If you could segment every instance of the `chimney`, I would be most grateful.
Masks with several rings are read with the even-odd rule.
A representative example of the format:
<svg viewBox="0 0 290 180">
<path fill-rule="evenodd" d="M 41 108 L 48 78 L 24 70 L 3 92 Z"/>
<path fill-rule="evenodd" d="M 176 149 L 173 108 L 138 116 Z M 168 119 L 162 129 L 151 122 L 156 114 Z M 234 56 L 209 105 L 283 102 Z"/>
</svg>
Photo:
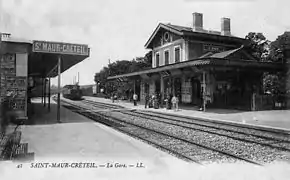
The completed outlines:
<svg viewBox="0 0 290 180">
<path fill-rule="evenodd" d="M 193 29 L 194 31 L 198 31 L 203 30 L 203 14 L 195 12 L 194 14 L 193 12 Z"/>
<path fill-rule="evenodd" d="M 221 18 L 221 34 L 226 36 L 230 36 L 231 35 L 230 20 L 229 18 Z"/>
</svg>

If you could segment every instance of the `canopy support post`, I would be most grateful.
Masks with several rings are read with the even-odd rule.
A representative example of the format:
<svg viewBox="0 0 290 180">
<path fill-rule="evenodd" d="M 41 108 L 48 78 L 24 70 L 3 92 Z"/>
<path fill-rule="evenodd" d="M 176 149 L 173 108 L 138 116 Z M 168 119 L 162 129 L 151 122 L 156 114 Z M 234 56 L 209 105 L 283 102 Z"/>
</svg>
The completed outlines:
<svg viewBox="0 0 290 180">
<path fill-rule="evenodd" d="M 206 104 L 207 100 L 206 99 L 206 73 L 207 72 L 203 71 L 203 111 L 206 111 Z"/>
<path fill-rule="evenodd" d="M 58 58 L 58 92 L 57 107 L 57 122 L 60 123 L 61 123 L 60 118 L 60 96 L 61 86 L 60 88 L 61 84 L 61 55 L 59 55 Z"/>
<path fill-rule="evenodd" d="M 47 87 L 46 86 L 47 82 L 45 77 L 44 82 L 44 88 L 43 86 L 44 90 L 44 95 L 43 93 L 44 101 L 44 107 L 46 107 L 46 89 Z"/>
<path fill-rule="evenodd" d="M 51 85 L 51 81 L 49 77 L 48 84 L 48 112 L 50 112 L 50 102 L 51 92 L 51 88 L 50 90 L 51 86 L 50 88 Z"/>
</svg>

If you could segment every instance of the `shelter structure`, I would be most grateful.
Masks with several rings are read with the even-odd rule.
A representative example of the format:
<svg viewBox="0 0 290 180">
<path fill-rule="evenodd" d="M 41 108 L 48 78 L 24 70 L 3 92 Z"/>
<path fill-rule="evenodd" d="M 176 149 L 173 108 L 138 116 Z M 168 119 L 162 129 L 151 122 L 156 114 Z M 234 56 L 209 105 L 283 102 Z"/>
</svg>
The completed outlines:
<svg viewBox="0 0 290 180">
<path fill-rule="evenodd" d="M 13 38 L 10 34 L 5 33 L 1 33 L 0 50 L 0 55 L 1 59 L 0 63 L 1 91 L 1 102 L 4 98 L 8 98 L 9 102 L 9 109 L 19 118 L 27 119 L 30 111 L 30 99 L 32 96 L 33 89 L 40 88 L 42 92 L 42 102 L 44 106 L 48 105 L 48 110 L 50 110 L 50 79 L 58 76 L 58 108 L 57 119 L 60 120 L 60 95 L 61 91 L 60 86 L 60 74 L 80 62 L 89 57 L 90 51 L 88 45 L 80 44 L 75 44 L 59 42 L 37 41 L 18 39 Z"/>
<path fill-rule="evenodd" d="M 264 72 L 271 72 L 282 71 L 286 68 L 281 63 L 261 62 L 253 57 L 246 49 L 249 43 L 246 39 L 233 36 L 231 33 L 230 18 L 221 18 L 221 31 L 212 31 L 203 29 L 203 14 L 199 13 L 193 13 L 193 18 L 192 27 L 186 27 L 177 25 L 160 23 L 156 28 L 145 45 L 145 48 L 152 50 L 152 68 L 148 70 L 108 77 L 108 80 L 113 80 L 124 81 L 124 79 L 136 82 L 135 85 L 139 87 L 134 88 L 139 97 L 144 101 L 146 93 L 153 94 L 160 94 L 162 105 L 165 99 L 174 94 L 178 97 L 181 103 L 200 106 L 205 110 L 205 107 L 231 108 L 247 110 L 257 110 L 257 95 L 262 93 L 262 78 Z"/>
</svg>

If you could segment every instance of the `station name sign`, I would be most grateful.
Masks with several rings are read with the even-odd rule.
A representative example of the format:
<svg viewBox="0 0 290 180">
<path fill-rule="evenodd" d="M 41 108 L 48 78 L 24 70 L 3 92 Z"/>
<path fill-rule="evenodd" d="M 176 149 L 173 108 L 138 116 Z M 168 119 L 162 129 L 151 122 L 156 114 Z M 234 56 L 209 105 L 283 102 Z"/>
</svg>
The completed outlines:
<svg viewBox="0 0 290 180">
<path fill-rule="evenodd" d="M 57 42 L 39 41 L 33 41 L 33 52 L 51 53 L 58 54 L 78 55 L 88 56 L 89 54 L 89 50 L 88 45 L 78 44 L 65 43 Z"/>
<path fill-rule="evenodd" d="M 203 51 L 208 52 L 221 52 L 225 50 L 225 48 L 221 46 L 219 46 L 208 44 L 204 44 L 203 47 Z"/>
</svg>

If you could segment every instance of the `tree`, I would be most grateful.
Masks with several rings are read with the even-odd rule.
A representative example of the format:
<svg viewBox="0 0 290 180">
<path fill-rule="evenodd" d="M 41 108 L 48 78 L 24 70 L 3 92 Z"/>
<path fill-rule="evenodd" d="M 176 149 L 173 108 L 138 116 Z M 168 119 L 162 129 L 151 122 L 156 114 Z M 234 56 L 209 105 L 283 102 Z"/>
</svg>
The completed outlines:
<svg viewBox="0 0 290 180">
<path fill-rule="evenodd" d="M 152 51 L 150 51 L 143 57 L 137 57 L 130 61 L 126 60 L 118 60 L 115 62 L 111 63 L 106 67 L 105 67 L 99 72 L 95 73 L 94 80 L 96 83 L 100 83 L 101 88 L 105 88 L 105 85 L 108 84 L 107 88 L 107 92 L 116 91 L 116 90 L 121 88 L 121 86 L 126 88 L 127 89 L 134 85 L 131 84 L 133 83 L 126 83 L 128 84 L 120 83 L 116 83 L 112 82 L 108 83 L 108 82 L 107 78 L 110 76 L 114 76 L 128 73 L 140 71 L 151 68 L 152 60 Z"/>
<path fill-rule="evenodd" d="M 112 76 L 114 76 L 128 73 L 132 72 L 141 71 L 147 69 L 151 67 L 152 59 L 152 51 L 150 51 L 143 57 L 137 57 L 131 61 L 125 60 L 118 60 L 115 62 L 109 64 L 108 67 L 104 67 L 100 72 L 96 73 L 94 79 L 96 83 L 100 82 L 104 83 L 107 82 L 107 77 Z"/>
<path fill-rule="evenodd" d="M 245 38 L 249 40 L 249 44 L 248 49 L 254 57 L 258 59 L 260 61 L 268 61 L 270 41 L 266 39 L 266 37 L 261 33 L 253 32 L 249 32 L 247 36 Z"/>
<path fill-rule="evenodd" d="M 276 62 L 282 62 L 290 57 L 290 32 L 284 32 L 284 33 L 276 38 L 276 40 L 271 43 L 270 52 L 271 59 Z M 287 61 L 284 61 L 285 62 Z"/>
<path fill-rule="evenodd" d="M 287 59 L 289 59 L 290 57 L 290 32 L 286 32 L 276 38 L 276 40 L 270 43 L 269 52 L 268 58 L 267 59 L 273 62 L 280 63 L 286 63 Z M 265 90 L 277 95 L 280 94 L 284 94 L 290 91 L 290 82 L 289 80 L 290 76 L 290 72 L 288 68 L 288 71 L 277 72 L 275 73 L 270 74 L 266 74 L 264 78 L 264 84 Z M 287 64 L 284 65 L 287 66 Z"/>
<path fill-rule="evenodd" d="M 266 38 L 262 33 L 250 32 L 246 37 L 246 39 L 250 40 L 250 43 L 248 49 L 254 57 L 261 61 L 279 62 L 283 62 L 287 57 L 290 57 L 290 54 L 287 54 L 287 49 L 290 49 L 289 47 L 290 41 L 290 32 L 286 32 L 283 34 L 277 37 L 276 41 L 271 42 L 268 40 Z M 264 91 L 269 92 L 272 94 L 284 94 L 288 89 L 288 92 L 290 88 L 289 79 L 289 75 L 288 77 L 289 72 L 285 74 L 285 72 L 278 72 L 274 73 L 265 73 L 263 79 Z"/>
<path fill-rule="evenodd" d="M 284 32 L 284 33 L 276 38 L 276 40 L 271 43 L 270 51 L 270 55 L 271 59 L 275 62 L 278 62 L 285 63 L 285 66 L 287 66 L 287 61 L 290 62 L 289 60 L 290 56 L 290 32 Z M 279 88 L 281 92 L 286 93 L 290 91 L 290 81 L 289 77 L 290 73 L 289 67 L 288 70 L 283 72 L 277 73 L 280 84 L 280 88 Z"/>
</svg>

